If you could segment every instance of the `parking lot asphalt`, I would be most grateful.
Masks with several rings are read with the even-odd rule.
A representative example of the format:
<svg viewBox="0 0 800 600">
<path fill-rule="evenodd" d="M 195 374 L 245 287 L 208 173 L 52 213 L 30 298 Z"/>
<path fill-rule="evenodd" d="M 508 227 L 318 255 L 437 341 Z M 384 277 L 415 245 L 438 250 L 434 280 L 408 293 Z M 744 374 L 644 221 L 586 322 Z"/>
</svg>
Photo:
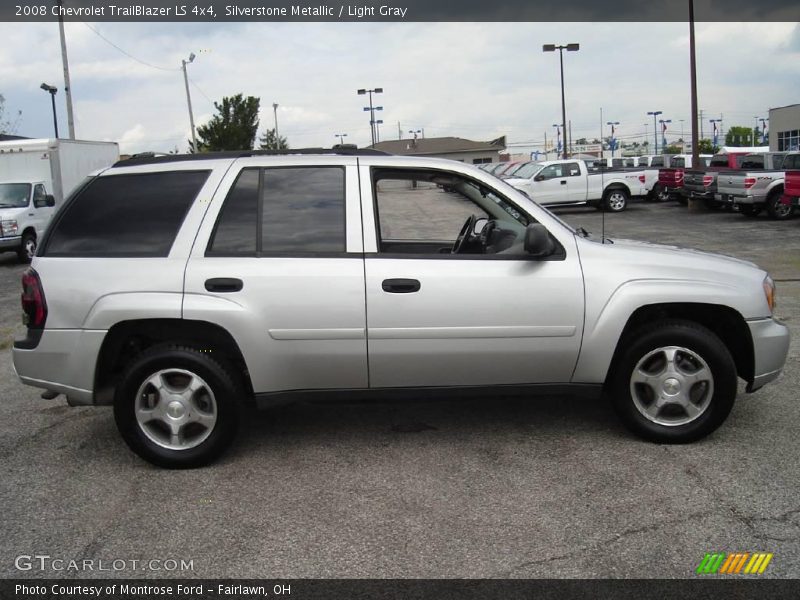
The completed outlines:
<svg viewBox="0 0 800 600">
<path fill-rule="evenodd" d="M 706 551 L 774 552 L 774 557 L 763 577 L 800 577 L 800 449 L 798 396 L 800 357 L 800 220 L 778 222 L 731 213 L 691 214 L 677 205 L 635 203 L 625 213 L 606 215 L 606 235 L 696 247 L 752 260 L 771 270 L 778 282 L 777 315 L 792 328 L 793 342 L 782 379 L 750 396 L 741 391 L 729 420 L 711 437 L 689 446 L 647 444 L 626 433 L 607 404 L 570 398 L 510 399 L 329 405 L 293 405 L 249 417 L 233 450 L 209 468 L 180 472 L 160 470 L 136 458 L 118 437 L 110 408 L 68 408 L 63 398 L 47 401 L 15 379 L 8 349 L 19 326 L 19 267 L 10 254 L 0 256 L 0 502 L 0 576 L 7 577 L 433 577 L 691 577 Z M 15 557 L 36 553 L 67 560 L 192 560 L 191 571 L 140 570 L 92 571 L 16 570 Z M 601 214 L 591 209 L 560 210 L 563 219 L 599 234 Z"/>
</svg>

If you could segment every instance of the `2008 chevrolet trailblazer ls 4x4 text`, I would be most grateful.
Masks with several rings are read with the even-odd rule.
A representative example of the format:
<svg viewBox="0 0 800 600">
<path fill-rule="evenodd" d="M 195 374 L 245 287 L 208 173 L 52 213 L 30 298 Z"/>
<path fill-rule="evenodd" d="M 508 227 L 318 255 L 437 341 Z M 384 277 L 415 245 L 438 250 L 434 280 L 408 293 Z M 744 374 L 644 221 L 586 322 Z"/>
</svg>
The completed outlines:
<svg viewBox="0 0 800 600">
<path fill-rule="evenodd" d="M 632 241 L 592 239 L 584 230 L 576 231 L 511 186 L 474 167 L 447 160 L 398 157 L 375 152 L 343 149 L 270 155 L 257 153 L 133 158 L 90 177 L 59 210 L 22 282 L 27 336 L 14 342 L 13 363 L 22 382 L 64 394 L 72 405 L 112 405 L 120 433 L 132 449 L 147 460 L 166 467 L 193 467 L 213 460 L 231 443 L 244 403 L 263 405 L 295 399 L 378 397 L 401 392 L 430 398 L 438 394 L 607 393 L 625 424 L 638 435 L 658 442 L 688 442 L 709 434 L 725 420 L 737 395 L 737 375 L 752 392 L 779 376 L 788 353 L 789 330 L 773 318 L 774 286 L 768 274 L 754 265 L 731 258 Z"/>
</svg>

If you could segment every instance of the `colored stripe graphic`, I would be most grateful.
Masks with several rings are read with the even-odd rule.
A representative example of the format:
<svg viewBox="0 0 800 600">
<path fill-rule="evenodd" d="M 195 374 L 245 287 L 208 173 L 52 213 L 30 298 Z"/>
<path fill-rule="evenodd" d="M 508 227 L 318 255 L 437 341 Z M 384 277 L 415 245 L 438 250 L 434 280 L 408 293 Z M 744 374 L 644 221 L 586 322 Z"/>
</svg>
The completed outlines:
<svg viewBox="0 0 800 600">
<path fill-rule="evenodd" d="M 706 553 L 696 570 L 696 574 L 748 574 L 759 575 L 764 573 L 774 554 L 761 552 L 753 553 L 745 552 L 733 553 L 716 552 L 718 553 Z"/>
</svg>

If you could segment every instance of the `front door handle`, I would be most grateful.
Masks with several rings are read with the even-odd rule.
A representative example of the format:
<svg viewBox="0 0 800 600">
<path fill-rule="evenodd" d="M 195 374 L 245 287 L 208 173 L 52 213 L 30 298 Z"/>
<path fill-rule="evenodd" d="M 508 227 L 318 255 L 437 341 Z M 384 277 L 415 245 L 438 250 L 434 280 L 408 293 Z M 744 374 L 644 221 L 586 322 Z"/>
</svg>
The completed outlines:
<svg viewBox="0 0 800 600">
<path fill-rule="evenodd" d="M 385 292 L 394 293 L 412 293 L 420 291 L 421 285 L 417 279 L 387 279 L 382 282 L 382 288 Z"/>
<path fill-rule="evenodd" d="M 566 185 L 567 183 L 567 181 L 566 180 L 562 180 L 560 183 L 562 184 L 560 185 Z"/>
<path fill-rule="evenodd" d="M 213 278 L 205 281 L 205 289 L 210 292 L 218 292 L 222 293 L 237 292 L 243 290 L 243 280 L 236 278 Z"/>
</svg>

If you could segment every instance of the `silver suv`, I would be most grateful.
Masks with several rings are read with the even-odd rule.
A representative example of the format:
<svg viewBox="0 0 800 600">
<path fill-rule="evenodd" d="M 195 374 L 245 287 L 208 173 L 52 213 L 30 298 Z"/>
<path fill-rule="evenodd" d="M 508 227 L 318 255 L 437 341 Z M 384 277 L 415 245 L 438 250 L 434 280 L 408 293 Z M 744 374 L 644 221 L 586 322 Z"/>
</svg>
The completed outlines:
<svg viewBox="0 0 800 600">
<path fill-rule="evenodd" d="M 691 442 L 715 430 L 729 414 L 737 393 L 737 375 L 751 393 L 780 375 L 790 343 L 787 328 L 772 317 L 775 288 L 767 272 L 741 260 L 637 242 L 598 240 L 573 229 L 515 189 L 478 168 L 447 160 L 411 158 L 344 150 L 276 155 L 253 153 L 135 158 L 91 176 L 59 210 L 22 282 L 27 336 L 14 342 L 13 363 L 22 382 L 65 395 L 70 405 L 113 405 L 117 426 L 128 445 L 144 459 L 165 467 L 192 467 L 210 462 L 230 444 L 245 404 L 262 406 L 329 395 L 352 399 L 398 393 L 420 396 L 491 394 L 607 393 L 625 424 L 638 435 L 659 442 Z"/>
</svg>

